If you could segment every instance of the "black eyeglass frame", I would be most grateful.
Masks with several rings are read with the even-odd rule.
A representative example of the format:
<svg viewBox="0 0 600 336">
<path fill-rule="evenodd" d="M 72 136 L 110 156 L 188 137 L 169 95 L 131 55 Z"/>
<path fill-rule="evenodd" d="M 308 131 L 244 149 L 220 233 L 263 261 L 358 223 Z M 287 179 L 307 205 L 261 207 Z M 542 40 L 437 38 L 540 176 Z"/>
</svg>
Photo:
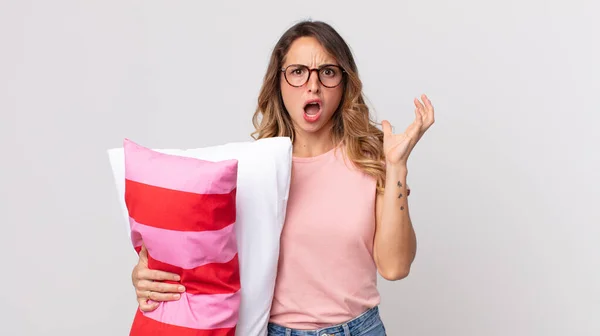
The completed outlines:
<svg viewBox="0 0 600 336">
<path fill-rule="evenodd" d="M 324 86 L 328 88 L 334 88 L 340 85 L 344 80 L 346 75 L 346 71 L 340 66 L 335 64 L 324 64 L 316 68 L 309 68 L 308 66 L 301 64 L 291 64 L 287 66 L 280 69 L 284 76 L 284 78 L 289 85 L 293 87 L 300 87 L 304 85 L 309 81 L 313 71 L 317 71 L 317 75 L 320 83 Z M 308 70 L 309 74 L 306 80 L 300 85 L 295 85 L 291 84 L 287 77 L 287 69 L 292 66 L 301 67 Z M 341 78 L 339 83 L 333 86 L 329 86 L 325 85 L 321 79 L 320 72 L 322 70 L 325 68 L 329 68 L 334 67 L 340 70 L 342 74 L 342 78 Z"/>
</svg>

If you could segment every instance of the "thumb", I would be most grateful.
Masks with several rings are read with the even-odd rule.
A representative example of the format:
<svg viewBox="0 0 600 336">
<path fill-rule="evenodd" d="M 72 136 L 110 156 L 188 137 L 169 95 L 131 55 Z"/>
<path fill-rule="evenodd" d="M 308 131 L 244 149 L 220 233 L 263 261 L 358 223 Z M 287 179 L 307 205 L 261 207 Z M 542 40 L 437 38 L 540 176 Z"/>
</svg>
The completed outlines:
<svg viewBox="0 0 600 336">
<path fill-rule="evenodd" d="M 144 244 L 142 244 L 142 246 L 139 255 L 141 261 L 146 262 L 147 262 L 148 258 L 148 253 L 146 248 Z"/>
<path fill-rule="evenodd" d="M 392 135 L 392 127 L 388 120 L 383 120 L 382 123 L 382 130 L 384 134 L 384 138 L 387 138 Z"/>
</svg>

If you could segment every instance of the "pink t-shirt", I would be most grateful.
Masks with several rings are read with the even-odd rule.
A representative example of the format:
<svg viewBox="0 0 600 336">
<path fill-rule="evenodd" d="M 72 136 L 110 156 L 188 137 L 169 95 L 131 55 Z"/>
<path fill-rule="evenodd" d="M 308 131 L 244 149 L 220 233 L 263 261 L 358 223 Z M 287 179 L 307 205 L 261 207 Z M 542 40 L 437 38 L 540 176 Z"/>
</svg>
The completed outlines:
<svg viewBox="0 0 600 336">
<path fill-rule="evenodd" d="M 282 232 L 279 268 L 270 321 L 287 327 L 301 329 L 313 329 L 346 322 L 380 303 L 380 297 L 377 288 L 377 270 L 372 256 L 375 227 L 375 212 L 376 180 L 353 167 L 351 160 L 345 159 L 342 151 L 344 147 L 340 146 L 319 156 L 308 158 L 293 158 L 291 185 L 285 224 Z"/>
</svg>

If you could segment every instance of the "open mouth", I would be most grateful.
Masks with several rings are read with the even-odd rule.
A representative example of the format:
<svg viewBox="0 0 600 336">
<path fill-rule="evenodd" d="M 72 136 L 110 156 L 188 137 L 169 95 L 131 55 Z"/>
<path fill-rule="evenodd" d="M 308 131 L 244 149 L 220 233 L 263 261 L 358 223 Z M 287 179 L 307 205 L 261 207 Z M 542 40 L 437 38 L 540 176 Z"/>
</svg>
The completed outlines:
<svg viewBox="0 0 600 336">
<path fill-rule="evenodd" d="M 311 100 L 306 103 L 304 107 L 304 119 L 310 122 L 313 122 L 318 120 L 321 114 L 321 101 L 319 100 Z"/>
</svg>

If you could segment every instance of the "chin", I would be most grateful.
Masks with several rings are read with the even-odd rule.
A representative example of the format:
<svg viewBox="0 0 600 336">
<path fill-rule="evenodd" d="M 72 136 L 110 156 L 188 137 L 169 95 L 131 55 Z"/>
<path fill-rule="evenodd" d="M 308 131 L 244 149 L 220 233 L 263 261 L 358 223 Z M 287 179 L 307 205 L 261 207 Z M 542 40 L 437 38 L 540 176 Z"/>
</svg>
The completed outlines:
<svg viewBox="0 0 600 336">
<path fill-rule="evenodd" d="M 302 125 L 298 128 L 304 133 L 313 134 L 317 133 L 322 130 L 322 127 L 314 125 Z"/>
</svg>

